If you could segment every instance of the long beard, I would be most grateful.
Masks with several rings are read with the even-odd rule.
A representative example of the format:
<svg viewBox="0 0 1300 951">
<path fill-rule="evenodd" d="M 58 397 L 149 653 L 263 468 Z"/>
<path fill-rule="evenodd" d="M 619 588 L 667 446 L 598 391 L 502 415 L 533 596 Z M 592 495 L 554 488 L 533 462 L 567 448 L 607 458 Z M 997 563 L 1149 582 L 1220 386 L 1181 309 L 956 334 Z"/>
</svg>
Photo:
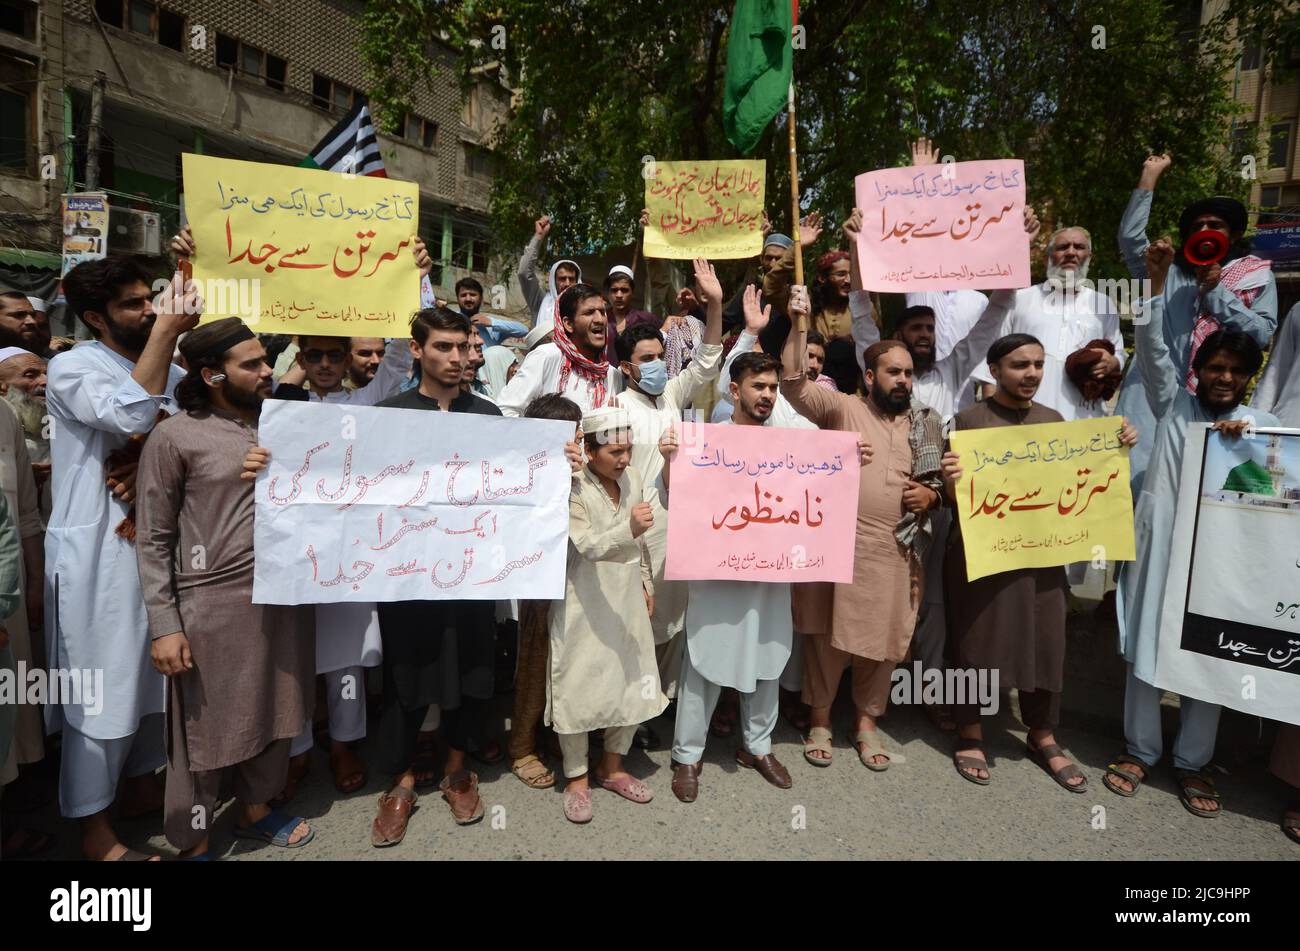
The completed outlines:
<svg viewBox="0 0 1300 951">
<path fill-rule="evenodd" d="M 265 398 L 256 391 L 249 391 L 233 386 L 229 380 L 224 380 L 222 384 L 222 395 L 228 404 L 241 409 L 259 410 Z"/>
<path fill-rule="evenodd" d="M 47 411 L 44 399 L 31 397 L 24 391 L 15 386 L 10 386 L 5 396 L 18 418 L 27 436 L 37 440 L 41 440 Z"/>
<path fill-rule="evenodd" d="M 1090 258 L 1085 260 L 1076 268 L 1072 270 L 1063 268 L 1050 262 L 1046 265 L 1046 276 L 1049 281 L 1056 281 L 1064 288 L 1071 289 L 1087 280 L 1087 276 L 1090 264 Z"/>
<path fill-rule="evenodd" d="M 904 393 L 896 394 L 879 386 L 879 384 L 873 382 L 871 390 L 871 398 L 878 408 L 884 412 L 894 415 L 898 415 L 910 408 L 911 400 L 910 393 Z"/>
<path fill-rule="evenodd" d="M 142 327 L 131 329 L 120 326 L 105 316 L 106 331 L 109 337 L 121 347 L 129 352 L 141 352 L 147 343 L 153 324 L 152 320 Z"/>
</svg>

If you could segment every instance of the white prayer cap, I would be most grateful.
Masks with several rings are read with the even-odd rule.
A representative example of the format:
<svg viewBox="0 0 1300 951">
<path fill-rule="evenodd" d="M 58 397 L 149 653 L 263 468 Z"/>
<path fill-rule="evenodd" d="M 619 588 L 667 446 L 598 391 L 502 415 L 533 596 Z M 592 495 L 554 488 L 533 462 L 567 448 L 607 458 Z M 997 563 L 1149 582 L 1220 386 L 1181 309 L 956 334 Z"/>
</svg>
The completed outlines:
<svg viewBox="0 0 1300 951">
<path fill-rule="evenodd" d="M 630 415 L 627 410 L 619 407 L 606 406 L 590 410 L 583 415 L 581 425 L 583 436 L 593 436 L 606 432 L 611 432 L 631 429 Z"/>
<path fill-rule="evenodd" d="M 33 309 L 41 313 L 45 313 L 47 309 L 45 303 L 41 298 L 33 296 L 28 296 L 28 300 Z"/>
<path fill-rule="evenodd" d="M 15 347 L 0 348 L 0 365 L 12 358 L 19 356 L 37 356 L 31 352 L 23 348 Z"/>
<path fill-rule="evenodd" d="M 540 344 L 552 333 L 553 326 L 534 326 L 524 338 L 524 343 L 526 350 L 531 350 Z"/>
<path fill-rule="evenodd" d="M 607 280 L 611 280 L 617 276 L 622 276 L 635 283 L 634 273 L 631 268 L 620 264 L 610 268 L 607 276 Z"/>
</svg>

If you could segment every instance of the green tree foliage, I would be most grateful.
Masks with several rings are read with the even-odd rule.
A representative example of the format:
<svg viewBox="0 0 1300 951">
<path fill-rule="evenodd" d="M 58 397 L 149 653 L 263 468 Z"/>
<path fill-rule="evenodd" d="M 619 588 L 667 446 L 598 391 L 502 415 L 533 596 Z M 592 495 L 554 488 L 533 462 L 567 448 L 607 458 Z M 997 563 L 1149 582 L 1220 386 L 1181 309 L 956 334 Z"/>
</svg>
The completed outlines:
<svg viewBox="0 0 1300 951">
<path fill-rule="evenodd" d="M 1160 184 L 1152 231 L 1171 230 L 1184 203 L 1205 193 L 1247 194 L 1240 158 L 1228 148 L 1234 113 L 1230 81 L 1237 54 L 1234 17 L 1273 42 L 1294 28 L 1276 0 L 1226 0 L 1221 15 L 1201 25 L 1201 4 L 1192 0 L 1023 0 L 976 4 L 966 0 L 806 0 L 800 6 L 795 58 L 802 205 L 839 222 L 852 206 L 855 174 L 908 161 L 907 142 L 924 133 L 957 160 L 1018 156 L 1026 161 L 1030 200 L 1053 224 L 1081 224 L 1094 232 L 1097 274 L 1120 274 L 1113 234 L 1147 152 L 1170 150 L 1176 163 Z M 590 251 L 629 240 L 643 199 L 642 165 L 645 155 L 662 160 L 736 157 L 722 130 L 721 108 L 730 4 L 687 0 L 494 0 L 368 0 L 364 54 L 372 77 L 372 100 L 381 116 L 401 114 L 408 91 L 439 64 L 451 63 L 466 84 L 477 66 L 499 62 L 516 94 L 515 109 L 492 143 L 502 160 L 491 197 L 494 229 L 503 246 L 523 245 L 538 214 L 554 215 L 551 250 Z M 789 176 L 784 117 L 766 131 L 753 156 L 767 159 L 769 211 L 779 229 L 789 227 Z M 821 243 L 838 239 L 830 229 Z"/>
</svg>

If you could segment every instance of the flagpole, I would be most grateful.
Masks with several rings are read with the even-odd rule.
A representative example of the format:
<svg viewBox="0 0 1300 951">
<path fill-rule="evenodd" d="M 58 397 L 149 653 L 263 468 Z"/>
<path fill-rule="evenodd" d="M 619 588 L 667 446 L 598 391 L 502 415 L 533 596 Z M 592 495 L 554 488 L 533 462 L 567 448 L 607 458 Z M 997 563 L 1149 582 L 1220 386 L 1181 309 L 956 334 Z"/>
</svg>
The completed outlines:
<svg viewBox="0 0 1300 951">
<path fill-rule="evenodd" d="M 804 278 L 799 225 L 800 215 L 796 136 L 796 119 L 794 86 L 791 80 L 788 96 L 789 155 L 792 211 L 792 230 L 794 257 L 794 284 L 803 285 Z M 808 330 L 806 317 L 801 317 L 795 330 L 804 331 Z"/>
</svg>

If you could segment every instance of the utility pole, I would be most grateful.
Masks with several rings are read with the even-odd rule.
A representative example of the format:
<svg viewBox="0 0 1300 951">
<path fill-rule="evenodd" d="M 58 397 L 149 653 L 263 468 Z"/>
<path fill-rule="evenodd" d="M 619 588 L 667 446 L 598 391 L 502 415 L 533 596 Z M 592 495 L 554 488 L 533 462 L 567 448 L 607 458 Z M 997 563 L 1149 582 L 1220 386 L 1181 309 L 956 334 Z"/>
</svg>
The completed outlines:
<svg viewBox="0 0 1300 951">
<path fill-rule="evenodd" d="M 103 100 L 106 78 L 102 70 L 97 72 L 91 88 L 91 109 L 87 139 L 86 186 L 88 191 L 94 191 L 99 185 L 99 147 Z"/>
</svg>

